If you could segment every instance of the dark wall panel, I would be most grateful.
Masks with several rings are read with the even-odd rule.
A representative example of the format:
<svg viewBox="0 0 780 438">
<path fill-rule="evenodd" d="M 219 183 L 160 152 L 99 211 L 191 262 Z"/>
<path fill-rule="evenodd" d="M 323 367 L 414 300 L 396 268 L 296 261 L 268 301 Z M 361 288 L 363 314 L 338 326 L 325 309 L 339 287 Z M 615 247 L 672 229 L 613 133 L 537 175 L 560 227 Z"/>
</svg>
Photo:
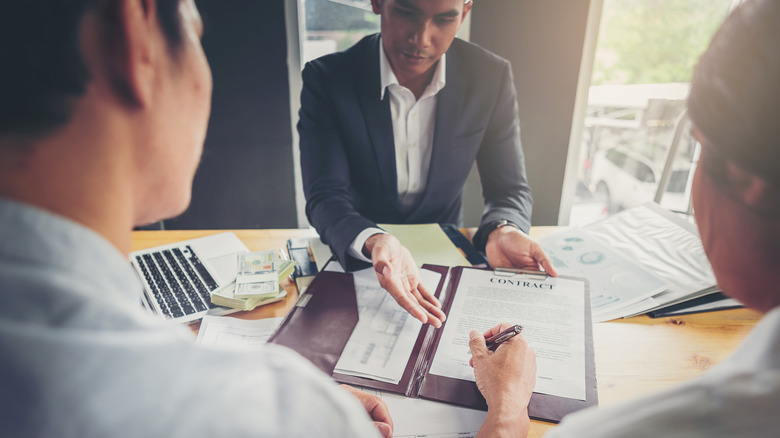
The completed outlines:
<svg viewBox="0 0 780 438">
<path fill-rule="evenodd" d="M 292 140 L 290 113 L 284 4 L 282 0 L 201 0 L 196 1 L 206 24 L 203 45 L 213 73 L 214 83 L 212 110 L 202 161 L 194 182 L 191 207 L 180 217 L 165 222 L 166 229 L 291 228 L 296 226 L 293 173 Z"/>
<path fill-rule="evenodd" d="M 556 225 L 557 221 L 566 160 L 589 5 L 590 0 L 475 0 L 472 13 L 471 41 L 508 59 L 512 63 L 518 95 L 523 143 L 528 174 L 534 197 L 533 225 Z"/>
</svg>

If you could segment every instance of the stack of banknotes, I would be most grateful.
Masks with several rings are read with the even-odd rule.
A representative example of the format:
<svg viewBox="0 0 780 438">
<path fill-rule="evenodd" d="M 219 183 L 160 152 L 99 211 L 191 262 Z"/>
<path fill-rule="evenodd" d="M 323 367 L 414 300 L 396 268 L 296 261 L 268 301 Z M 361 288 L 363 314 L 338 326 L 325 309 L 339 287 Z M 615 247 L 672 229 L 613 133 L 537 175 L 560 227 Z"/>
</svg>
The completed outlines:
<svg viewBox="0 0 780 438">
<path fill-rule="evenodd" d="M 295 267 L 294 262 L 277 258 L 274 251 L 264 251 L 262 252 L 240 253 L 237 258 L 238 268 L 236 280 L 211 292 L 211 301 L 216 305 L 229 307 L 241 310 L 251 310 L 258 306 L 278 301 L 286 296 L 286 292 L 279 282 L 291 275 Z"/>
</svg>

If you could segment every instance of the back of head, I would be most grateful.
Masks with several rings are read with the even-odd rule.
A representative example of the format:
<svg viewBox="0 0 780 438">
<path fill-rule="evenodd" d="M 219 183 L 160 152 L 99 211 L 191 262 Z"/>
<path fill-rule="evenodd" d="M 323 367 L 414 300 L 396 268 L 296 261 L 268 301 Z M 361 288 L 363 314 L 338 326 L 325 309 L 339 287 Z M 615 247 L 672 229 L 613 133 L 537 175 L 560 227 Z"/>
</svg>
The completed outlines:
<svg viewBox="0 0 780 438">
<path fill-rule="evenodd" d="M 776 188 L 780 188 L 780 2 L 773 0 L 749 0 L 736 9 L 726 20 L 714 37 L 709 47 L 700 59 L 693 76 L 688 104 L 690 116 L 695 126 L 715 153 L 732 162 L 748 173 L 765 181 Z"/>
<path fill-rule="evenodd" d="M 695 69 L 688 101 L 689 113 L 695 129 L 694 133 L 702 144 L 701 159 L 693 182 L 692 199 L 702 242 L 719 286 L 728 295 L 755 309 L 766 312 L 780 305 L 780 296 L 774 287 L 780 279 L 780 0 L 749 0 L 734 10 L 717 32 Z"/>
<path fill-rule="evenodd" d="M 80 25 L 86 12 L 95 8 L 104 8 L 103 17 L 111 17 L 119 2 L 112 0 L 9 0 L 3 2 L 0 14 L 0 137 L 34 137 L 43 135 L 67 123 L 71 115 L 74 100 L 85 93 L 90 75 L 80 51 Z M 181 39 L 178 16 L 178 0 L 159 0 L 157 4 L 157 13 L 170 46 L 175 47 Z M 106 22 L 107 27 L 117 24 Z"/>
</svg>

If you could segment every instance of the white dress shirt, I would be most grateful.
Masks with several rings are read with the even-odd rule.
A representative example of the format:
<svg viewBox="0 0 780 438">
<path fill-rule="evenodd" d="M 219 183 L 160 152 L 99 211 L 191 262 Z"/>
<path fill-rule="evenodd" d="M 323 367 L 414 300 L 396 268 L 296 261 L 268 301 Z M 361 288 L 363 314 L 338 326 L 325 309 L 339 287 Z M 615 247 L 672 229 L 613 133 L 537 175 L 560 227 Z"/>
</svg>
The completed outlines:
<svg viewBox="0 0 780 438">
<path fill-rule="evenodd" d="M 568 415 L 559 425 L 547 434 L 546 438 L 578 437 L 619 438 L 683 437 L 687 438 L 780 437 L 780 341 L 780 307 L 765 315 L 732 355 L 699 377 L 681 385 L 638 399 L 601 408 L 592 408 Z"/>
<path fill-rule="evenodd" d="M 408 88 L 399 84 L 398 80 L 382 47 L 380 39 L 379 61 L 380 69 L 380 99 L 384 99 L 385 93 L 389 93 L 394 140 L 397 177 L 397 189 L 401 205 L 408 211 L 412 209 L 420 199 L 427 185 L 434 137 L 437 95 L 446 84 L 446 53 L 440 58 L 430 83 L 418 100 Z M 361 253 L 365 242 L 371 235 L 384 232 L 377 228 L 369 228 L 361 232 L 353 242 L 350 248 L 351 255 L 361 260 L 371 262 Z"/>
<path fill-rule="evenodd" d="M 11 437 L 301 437 L 375 437 L 379 434 L 356 399 L 293 351 L 269 344 L 251 352 L 204 348 L 196 344 L 192 332 L 184 326 L 173 325 L 143 310 L 140 299 L 142 288 L 126 257 L 101 236 L 79 224 L 35 208 L 0 198 L 0 356 L 0 435 Z"/>
</svg>

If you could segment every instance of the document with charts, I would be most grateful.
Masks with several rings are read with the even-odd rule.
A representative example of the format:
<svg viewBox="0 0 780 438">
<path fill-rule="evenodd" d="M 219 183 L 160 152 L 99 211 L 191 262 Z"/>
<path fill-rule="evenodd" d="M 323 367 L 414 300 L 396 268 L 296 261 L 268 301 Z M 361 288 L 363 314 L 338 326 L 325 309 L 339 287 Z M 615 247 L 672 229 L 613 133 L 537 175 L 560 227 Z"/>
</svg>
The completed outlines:
<svg viewBox="0 0 780 438">
<path fill-rule="evenodd" d="M 589 278 L 592 296 L 592 309 L 594 321 L 598 322 L 614 319 L 614 311 L 654 296 L 668 288 L 667 283 L 629 258 L 624 256 L 609 245 L 603 242 L 584 229 L 573 228 L 539 239 L 539 243 L 543 248 L 558 272 L 562 274 Z"/>
</svg>

